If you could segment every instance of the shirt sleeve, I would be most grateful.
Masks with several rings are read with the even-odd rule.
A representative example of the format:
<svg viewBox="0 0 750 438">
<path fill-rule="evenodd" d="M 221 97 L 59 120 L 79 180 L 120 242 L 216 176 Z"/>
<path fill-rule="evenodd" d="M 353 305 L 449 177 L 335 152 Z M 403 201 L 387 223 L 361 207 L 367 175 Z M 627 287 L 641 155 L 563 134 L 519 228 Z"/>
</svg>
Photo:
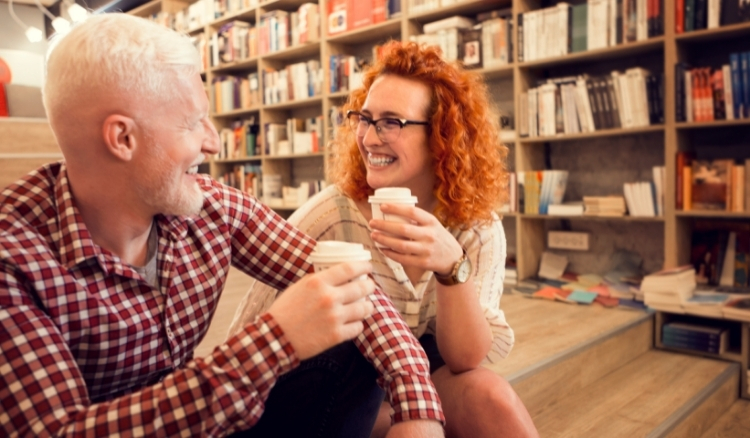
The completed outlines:
<svg viewBox="0 0 750 438">
<path fill-rule="evenodd" d="M 505 236 L 501 221 L 497 218 L 488 226 L 475 228 L 464 234 L 469 237 L 467 241 L 461 242 L 465 247 L 475 269 L 475 284 L 479 302 L 492 332 L 493 343 L 485 361 L 493 363 L 505 358 L 510 352 L 514 344 L 514 332 L 506 320 L 504 313 L 500 308 L 505 272 L 506 244 Z"/>
<path fill-rule="evenodd" d="M 429 374 L 429 363 L 420 345 L 390 300 L 379 290 L 370 297 L 375 306 L 373 314 L 364 320 L 364 332 L 354 341 L 360 351 L 373 365 L 380 375 L 378 383 L 386 392 L 394 410 L 393 421 L 398 422 L 417 419 L 429 419 L 444 422 L 440 401 Z M 241 256 L 236 259 L 240 263 L 245 263 L 263 256 L 264 263 L 275 267 L 259 280 L 280 290 L 284 290 L 313 269 L 307 261 L 307 255 L 314 249 L 315 241 L 281 218 L 264 206 L 259 206 L 245 227 L 240 227 L 234 234 L 239 245 L 246 245 L 235 250 Z M 256 315 L 247 309 L 266 300 L 269 295 L 268 287 L 256 282 L 260 290 L 251 289 L 238 310 L 230 328 L 230 334 Z M 244 270 L 249 273 L 258 271 L 247 265 Z"/>
<path fill-rule="evenodd" d="M 264 315 L 214 351 L 211 356 L 188 362 L 184 367 L 165 376 L 163 380 L 133 393 L 104 402 L 95 404 L 90 401 L 85 381 L 66 340 L 48 317 L 33 301 L 31 294 L 13 274 L 13 269 L 4 263 L 0 263 L 0 391 L 0 436 L 176 436 L 182 434 L 193 436 L 215 436 L 249 428 L 258 421 L 264 410 L 264 403 L 278 376 L 296 367 L 300 361 L 278 325 L 270 315 Z"/>
</svg>

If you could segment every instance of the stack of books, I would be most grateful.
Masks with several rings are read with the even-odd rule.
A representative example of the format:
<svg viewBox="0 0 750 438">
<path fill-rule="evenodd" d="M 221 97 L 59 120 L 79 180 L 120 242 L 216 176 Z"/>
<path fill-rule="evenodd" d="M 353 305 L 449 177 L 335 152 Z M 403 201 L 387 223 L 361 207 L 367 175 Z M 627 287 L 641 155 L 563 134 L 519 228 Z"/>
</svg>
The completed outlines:
<svg viewBox="0 0 750 438">
<path fill-rule="evenodd" d="M 741 298 L 732 300 L 726 303 L 724 307 L 722 308 L 723 316 L 728 319 L 750 322 L 750 298 Z"/>
<path fill-rule="evenodd" d="M 726 352 L 727 348 L 729 331 L 723 327 L 714 327 L 678 322 L 671 322 L 666 324 L 662 328 L 662 343 L 665 347 L 686 349 L 715 354 L 722 354 Z"/>
<path fill-rule="evenodd" d="M 625 205 L 625 199 L 621 196 L 606 196 L 602 197 L 594 196 L 584 196 L 583 200 L 584 204 L 584 215 L 591 216 L 623 216 L 626 210 Z"/>
<path fill-rule="evenodd" d="M 661 271 L 645 276 L 641 284 L 640 289 L 644 296 L 644 301 L 647 306 L 660 310 L 676 313 L 685 313 L 683 304 L 691 298 L 696 287 L 695 272 L 692 265 L 686 265 L 675 268 Z"/>
</svg>

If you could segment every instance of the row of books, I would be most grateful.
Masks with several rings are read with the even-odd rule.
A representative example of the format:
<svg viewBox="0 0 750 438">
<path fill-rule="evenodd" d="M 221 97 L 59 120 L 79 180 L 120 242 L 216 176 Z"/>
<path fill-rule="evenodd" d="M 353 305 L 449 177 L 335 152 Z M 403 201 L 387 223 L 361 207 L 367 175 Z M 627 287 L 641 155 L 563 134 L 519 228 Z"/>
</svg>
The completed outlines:
<svg viewBox="0 0 750 438">
<path fill-rule="evenodd" d="M 304 181 L 300 182 L 298 187 L 288 186 L 284 186 L 281 175 L 266 175 L 262 178 L 260 194 L 256 196 L 264 203 L 272 208 L 297 208 L 306 202 L 310 197 L 326 188 L 327 184 L 325 181 L 317 180 Z"/>
<path fill-rule="evenodd" d="M 694 153 L 687 151 L 681 151 L 677 153 L 676 166 L 676 209 L 681 210 L 744 212 L 750 211 L 750 158 L 738 163 L 733 159 L 695 159 Z"/>
<path fill-rule="evenodd" d="M 322 116 L 308 118 L 289 118 L 284 124 L 276 123 L 268 123 L 264 125 L 265 138 L 265 154 L 270 156 L 285 155 L 294 155 L 314 153 L 322 150 L 323 134 L 323 121 Z"/>
<path fill-rule="evenodd" d="M 662 343 L 665 347 L 691 350 L 715 354 L 722 354 L 727 351 L 729 340 L 729 330 L 725 327 L 686 323 L 684 322 L 670 322 L 662 325 Z"/>
<path fill-rule="evenodd" d="M 327 3 L 328 8 L 327 13 L 327 31 L 329 35 L 333 35 L 376 24 L 397 16 L 401 14 L 401 0 L 328 0 Z"/>
<path fill-rule="evenodd" d="M 466 68 L 490 68 L 509 64 L 513 59 L 512 36 L 512 11 L 508 8 L 478 14 L 476 19 L 459 16 L 455 16 L 425 24 L 421 35 L 412 36 L 410 40 L 427 45 L 436 46 L 440 48 L 445 59 L 449 61 L 455 61 L 460 60 Z"/>
<path fill-rule="evenodd" d="M 229 171 L 222 173 L 217 180 L 221 183 L 235 188 L 245 193 L 247 193 L 259 199 L 261 195 L 261 185 L 262 175 L 260 165 L 253 164 L 234 165 Z"/>
<path fill-rule="evenodd" d="M 625 183 L 623 189 L 629 215 L 636 217 L 655 217 L 664 215 L 664 189 L 666 174 L 666 169 L 662 166 L 657 166 L 653 167 L 654 177 L 653 181 L 646 181 Z"/>
<path fill-rule="evenodd" d="M 547 214 L 549 205 L 561 204 L 563 199 L 568 180 L 569 172 L 565 170 L 540 170 L 511 173 L 509 177 L 510 203 L 508 211 L 519 211 L 529 214 Z"/>
<path fill-rule="evenodd" d="M 590 0 L 572 6 L 568 3 L 561 2 L 553 6 L 524 13 L 518 15 L 518 53 L 519 61 L 533 61 L 582 51 L 606 48 L 629 42 L 640 41 L 663 34 L 663 0 Z"/>
<path fill-rule="evenodd" d="M 251 157 L 259 155 L 258 142 L 259 127 L 253 117 L 248 120 L 240 120 L 233 122 L 229 128 L 224 128 L 219 131 L 220 143 L 220 148 L 216 158 L 219 159 L 229 159 Z"/>
<path fill-rule="evenodd" d="M 260 17 L 258 25 L 258 53 L 262 55 L 286 49 L 290 47 L 320 40 L 320 22 L 319 5 L 312 3 L 304 3 L 295 11 L 290 12 L 282 10 L 276 10 L 263 13 Z"/>
<path fill-rule="evenodd" d="M 691 239 L 691 263 L 695 270 L 696 282 L 699 284 L 745 288 L 750 286 L 748 279 L 750 275 L 750 228 L 745 224 L 731 224 L 727 227 L 720 224 L 712 224 L 712 228 L 708 228 L 704 223 L 699 223 L 693 231 Z"/>
<path fill-rule="evenodd" d="M 692 68 L 686 63 L 676 63 L 675 68 L 676 121 L 681 122 L 695 122 L 719 120 L 730 120 L 750 118 L 750 52 L 730 53 L 730 63 L 723 65 L 719 68 L 703 67 Z"/>
<path fill-rule="evenodd" d="M 329 91 L 333 93 L 344 91 L 350 91 L 358 88 L 362 86 L 362 71 L 367 63 L 365 59 L 347 55 L 340 54 L 330 56 L 329 61 L 330 84 Z"/>
<path fill-rule="evenodd" d="M 219 114 L 239 109 L 247 109 L 259 106 L 261 102 L 260 97 L 260 91 L 258 73 L 254 72 L 246 76 L 217 76 L 213 80 L 214 111 Z"/>
<path fill-rule="evenodd" d="M 739 23 L 745 21 L 750 21 L 750 4 L 745 0 L 675 0 L 675 30 L 677 34 L 696 30 L 717 28 L 717 27 Z"/>
<path fill-rule="evenodd" d="M 210 45 L 212 58 L 211 66 L 216 66 L 241 60 L 256 57 L 260 54 L 259 49 L 259 30 L 246 22 L 236 20 L 224 24 L 219 29 L 212 37 Z"/>
<path fill-rule="evenodd" d="M 270 68 L 266 68 L 262 73 L 264 100 L 264 104 L 268 105 L 303 99 L 316 96 L 322 94 L 323 78 L 323 74 L 319 61 L 314 58 L 305 62 L 291 64 L 280 70 L 274 70 Z"/>
<path fill-rule="evenodd" d="M 610 75 L 595 77 L 581 76 L 550 79 L 535 88 L 531 88 L 520 95 L 519 135 L 526 137 L 539 137 L 586 132 L 592 132 L 603 129 L 640 127 L 663 122 L 663 75 L 650 75 L 644 68 L 632 68 L 623 73 L 613 71 Z"/>
<path fill-rule="evenodd" d="M 210 22 L 220 17 L 222 13 L 221 6 L 226 0 L 198 0 L 185 8 L 175 12 L 161 11 L 153 14 L 146 18 L 158 24 L 182 33 L 186 33 L 204 27 Z M 244 3 L 256 5 L 258 0 L 231 0 L 232 2 L 243 1 Z"/>
</svg>

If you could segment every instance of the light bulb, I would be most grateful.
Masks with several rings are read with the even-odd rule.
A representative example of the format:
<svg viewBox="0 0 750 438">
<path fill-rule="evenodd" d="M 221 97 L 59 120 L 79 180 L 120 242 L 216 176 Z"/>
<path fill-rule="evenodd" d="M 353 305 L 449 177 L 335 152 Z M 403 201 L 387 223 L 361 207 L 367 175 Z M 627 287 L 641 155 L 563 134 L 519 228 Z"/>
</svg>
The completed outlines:
<svg viewBox="0 0 750 438">
<path fill-rule="evenodd" d="M 67 20 L 61 17 L 57 17 L 52 20 L 52 25 L 56 32 L 59 33 L 64 33 L 70 30 L 70 22 Z"/>
<path fill-rule="evenodd" d="M 43 34 L 41 30 L 35 27 L 31 26 L 26 29 L 25 34 L 28 40 L 33 43 L 42 41 L 43 37 Z"/>
<path fill-rule="evenodd" d="M 75 3 L 72 3 L 67 10 L 68 14 L 74 23 L 85 20 L 89 14 L 87 10 L 81 6 Z"/>
</svg>

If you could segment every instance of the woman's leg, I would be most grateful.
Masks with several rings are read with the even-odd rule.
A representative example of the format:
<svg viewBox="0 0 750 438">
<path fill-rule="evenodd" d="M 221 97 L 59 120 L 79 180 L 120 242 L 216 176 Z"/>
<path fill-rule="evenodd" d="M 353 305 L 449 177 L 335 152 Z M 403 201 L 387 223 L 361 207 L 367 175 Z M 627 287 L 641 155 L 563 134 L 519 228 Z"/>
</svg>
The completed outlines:
<svg viewBox="0 0 750 438">
<path fill-rule="evenodd" d="M 433 373 L 431 377 L 438 391 L 446 419 L 446 438 L 467 437 L 475 438 L 488 437 L 538 437 L 538 433 L 528 412 L 523 403 L 508 382 L 502 377 L 487 369 L 482 367 L 459 374 L 452 373 L 447 366 L 443 366 Z"/>
</svg>

